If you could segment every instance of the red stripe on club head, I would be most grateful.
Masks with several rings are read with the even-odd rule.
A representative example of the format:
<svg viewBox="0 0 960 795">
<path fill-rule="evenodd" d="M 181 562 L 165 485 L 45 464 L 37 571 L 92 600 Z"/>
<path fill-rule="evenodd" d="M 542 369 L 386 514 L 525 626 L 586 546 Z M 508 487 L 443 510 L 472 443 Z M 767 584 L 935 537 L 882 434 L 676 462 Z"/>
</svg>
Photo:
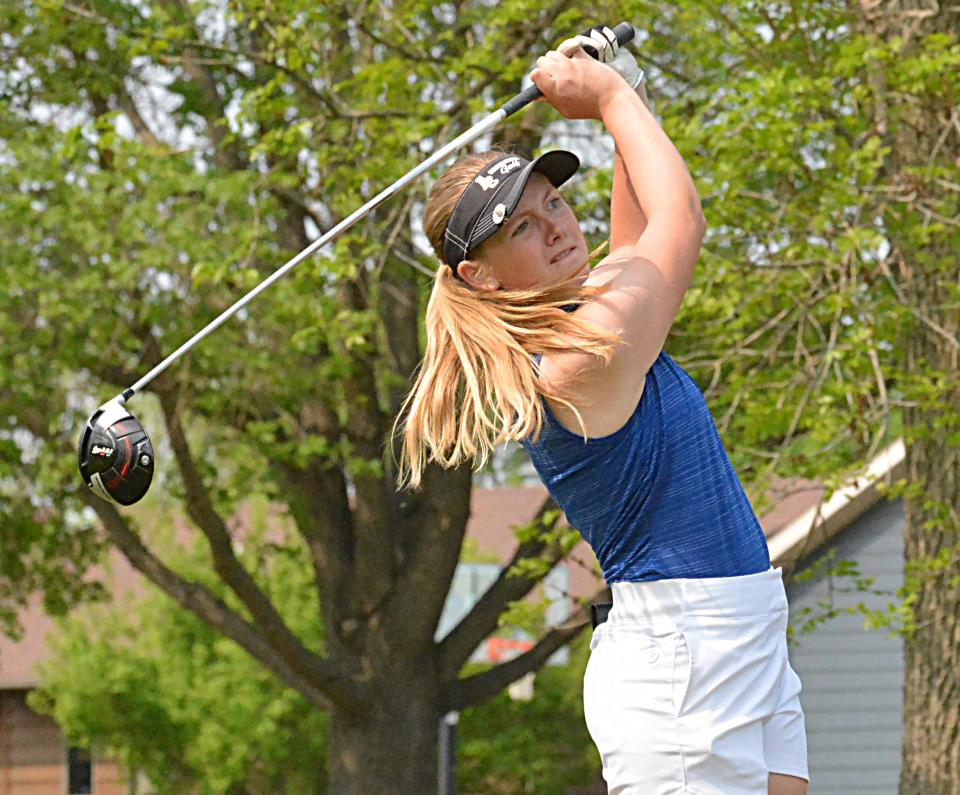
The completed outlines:
<svg viewBox="0 0 960 795">
<path fill-rule="evenodd" d="M 128 437 L 124 437 L 124 441 L 126 445 L 127 453 L 127 458 L 122 469 L 120 473 L 120 477 L 124 477 L 126 474 L 129 468 L 131 460 L 130 453 L 131 448 L 131 444 Z"/>
</svg>

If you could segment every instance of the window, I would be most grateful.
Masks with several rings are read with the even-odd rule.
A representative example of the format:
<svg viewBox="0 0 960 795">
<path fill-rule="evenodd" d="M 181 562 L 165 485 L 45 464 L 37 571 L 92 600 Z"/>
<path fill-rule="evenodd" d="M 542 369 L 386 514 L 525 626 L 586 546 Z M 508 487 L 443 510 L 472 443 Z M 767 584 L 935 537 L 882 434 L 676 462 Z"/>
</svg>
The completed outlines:
<svg viewBox="0 0 960 795">
<path fill-rule="evenodd" d="M 67 753 L 67 770 L 68 774 L 67 789 L 68 795 L 92 795 L 92 763 L 89 751 L 85 749 L 70 747 Z"/>
</svg>

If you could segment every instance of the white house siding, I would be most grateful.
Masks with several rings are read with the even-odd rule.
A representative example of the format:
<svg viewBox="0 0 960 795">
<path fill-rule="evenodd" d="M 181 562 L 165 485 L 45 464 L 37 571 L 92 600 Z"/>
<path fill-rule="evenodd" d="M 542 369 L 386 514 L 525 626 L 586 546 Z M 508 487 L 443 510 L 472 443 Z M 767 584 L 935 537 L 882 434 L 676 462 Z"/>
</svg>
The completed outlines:
<svg viewBox="0 0 960 795">
<path fill-rule="evenodd" d="M 862 615 L 842 613 L 807 633 L 798 632 L 789 657 L 803 684 L 801 701 L 806 717 L 811 782 L 809 795 L 896 795 L 901 755 L 903 658 L 902 641 L 885 630 L 866 630 Z M 856 591 L 850 577 L 833 577 L 834 594 L 831 598 L 829 578 L 821 575 L 808 583 L 786 583 L 792 624 L 797 630 L 804 619 L 798 612 L 809 605 L 814 616 L 824 613 L 817 603 L 829 601 L 838 609 L 863 603 L 871 608 L 880 608 L 897 601 L 895 593 L 902 583 L 903 551 L 903 501 L 877 503 L 797 569 L 803 571 L 830 549 L 836 549 L 835 561 L 850 560 L 858 562 L 860 575 L 876 577 L 872 589 L 889 593 L 881 596 Z"/>
</svg>

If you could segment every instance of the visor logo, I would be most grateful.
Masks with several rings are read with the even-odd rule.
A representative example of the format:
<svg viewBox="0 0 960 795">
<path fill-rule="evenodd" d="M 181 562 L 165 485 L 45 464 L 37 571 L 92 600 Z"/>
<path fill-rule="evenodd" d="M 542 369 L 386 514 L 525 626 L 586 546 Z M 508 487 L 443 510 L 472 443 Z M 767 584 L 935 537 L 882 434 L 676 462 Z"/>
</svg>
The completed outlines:
<svg viewBox="0 0 960 795">
<path fill-rule="evenodd" d="M 487 174 L 499 174 L 503 177 L 520 166 L 521 162 L 519 157 L 511 157 L 494 166 L 488 170 Z"/>
<path fill-rule="evenodd" d="M 500 182 L 500 180 L 487 176 L 482 176 L 476 177 L 475 182 L 485 191 L 495 188 Z"/>
</svg>

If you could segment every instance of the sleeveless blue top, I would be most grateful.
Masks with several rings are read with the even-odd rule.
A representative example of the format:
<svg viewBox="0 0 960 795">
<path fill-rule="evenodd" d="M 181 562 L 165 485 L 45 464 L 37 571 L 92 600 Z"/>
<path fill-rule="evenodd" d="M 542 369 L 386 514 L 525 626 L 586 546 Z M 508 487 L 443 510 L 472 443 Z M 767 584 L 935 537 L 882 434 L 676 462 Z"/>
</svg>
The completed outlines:
<svg viewBox="0 0 960 795">
<path fill-rule="evenodd" d="M 593 548 L 607 583 L 682 578 L 729 577 L 763 572 L 770 568 L 769 552 L 762 529 L 728 457 L 700 389 L 690 376 L 663 350 L 647 373 L 643 393 L 626 424 L 610 435 L 587 439 L 561 426 L 544 400 L 545 417 L 539 439 L 522 441 L 545 487 L 571 523 Z"/>
</svg>

